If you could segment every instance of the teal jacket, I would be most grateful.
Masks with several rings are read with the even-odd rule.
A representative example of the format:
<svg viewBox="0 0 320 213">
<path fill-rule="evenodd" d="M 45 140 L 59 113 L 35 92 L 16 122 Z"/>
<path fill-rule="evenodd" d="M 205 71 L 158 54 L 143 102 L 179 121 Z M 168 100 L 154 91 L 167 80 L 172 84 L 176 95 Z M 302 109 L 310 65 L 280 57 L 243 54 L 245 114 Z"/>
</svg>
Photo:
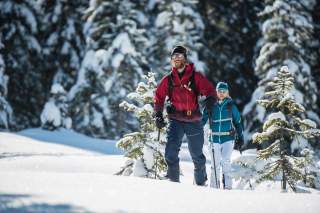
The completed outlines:
<svg viewBox="0 0 320 213">
<path fill-rule="evenodd" d="M 209 141 L 215 143 L 219 143 L 221 144 L 228 141 L 234 140 L 236 135 L 243 140 L 243 128 L 240 114 L 233 100 L 227 97 L 220 103 L 218 102 L 213 105 L 211 111 L 211 123 L 212 137 L 209 138 Z M 202 114 L 202 119 L 201 124 L 204 126 L 208 120 L 208 112 L 205 107 Z M 234 132 L 230 134 L 230 132 Z"/>
</svg>

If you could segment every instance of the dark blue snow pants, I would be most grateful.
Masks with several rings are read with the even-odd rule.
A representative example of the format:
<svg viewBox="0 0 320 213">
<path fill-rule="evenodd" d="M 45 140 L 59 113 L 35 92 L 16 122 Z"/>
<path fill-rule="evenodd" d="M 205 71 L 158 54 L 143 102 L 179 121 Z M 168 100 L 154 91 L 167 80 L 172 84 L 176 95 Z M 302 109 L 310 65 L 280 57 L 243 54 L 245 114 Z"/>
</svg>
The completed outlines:
<svg viewBox="0 0 320 213">
<path fill-rule="evenodd" d="M 192 122 L 184 122 L 176 120 L 170 119 L 168 128 L 167 133 L 167 143 L 165 149 L 165 159 L 168 166 L 167 176 L 171 181 L 178 182 L 180 181 L 179 157 L 178 157 L 184 134 L 186 134 L 188 141 L 188 146 L 194 165 L 194 179 L 196 184 L 200 185 L 204 184 L 207 179 L 206 169 L 205 165 L 206 159 L 202 151 L 204 142 L 203 128 L 200 121 Z"/>
</svg>

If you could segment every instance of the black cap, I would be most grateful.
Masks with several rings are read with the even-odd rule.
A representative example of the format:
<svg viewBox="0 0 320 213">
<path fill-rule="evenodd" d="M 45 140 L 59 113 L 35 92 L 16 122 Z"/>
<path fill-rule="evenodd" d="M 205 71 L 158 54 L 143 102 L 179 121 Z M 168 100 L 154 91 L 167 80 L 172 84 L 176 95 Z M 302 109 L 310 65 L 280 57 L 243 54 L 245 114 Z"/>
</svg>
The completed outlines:
<svg viewBox="0 0 320 213">
<path fill-rule="evenodd" d="M 178 45 L 174 47 L 171 52 L 171 57 L 176 53 L 180 53 L 184 55 L 185 58 L 187 58 L 187 48 L 181 45 Z"/>
</svg>

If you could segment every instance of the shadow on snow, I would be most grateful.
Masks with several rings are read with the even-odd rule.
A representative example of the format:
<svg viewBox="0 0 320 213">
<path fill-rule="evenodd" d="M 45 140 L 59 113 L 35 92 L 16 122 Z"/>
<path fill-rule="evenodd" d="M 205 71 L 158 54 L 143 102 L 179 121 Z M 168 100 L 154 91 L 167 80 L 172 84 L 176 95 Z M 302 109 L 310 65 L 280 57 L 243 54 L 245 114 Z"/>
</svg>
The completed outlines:
<svg viewBox="0 0 320 213">
<path fill-rule="evenodd" d="M 37 202 L 29 204 L 25 204 L 30 199 L 32 199 L 32 195 L 20 194 L 14 194 L 0 193 L 0 212 L 4 213 L 15 212 L 19 213 L 19 212 L 23 213 L 28 212 L 58 212 L 56 213 L 63 212 L 71 212 L 69 213 L 78 212 L 89 212 L 89 211 L 81 207 L 62 203 L 63 204 L 52 204 L 40 202 Z"/>
<path fill-rule="evenodd" d="M 59 144 L 91 151 L 103 154 L 114 155 L 121 155 L 124 153 L 116 147 L 116 141 L 100 139 L 89 137 L 75 132 L 71 130 L 61 129 L 54 131 L 49 131 L 45 130 L 38 128 L 40 129 L 30 129 L 19 132 L 16 134 L 23 136 L 28 137 L 33 139 L 56 144 Z"/>
</svg>

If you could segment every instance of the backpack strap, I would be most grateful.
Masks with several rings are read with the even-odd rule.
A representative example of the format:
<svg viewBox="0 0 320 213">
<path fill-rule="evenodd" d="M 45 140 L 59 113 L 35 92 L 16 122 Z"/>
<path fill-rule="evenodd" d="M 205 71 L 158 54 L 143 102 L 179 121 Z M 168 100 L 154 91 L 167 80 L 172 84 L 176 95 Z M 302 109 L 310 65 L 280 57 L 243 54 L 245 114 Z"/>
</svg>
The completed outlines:
<svg viewBox="0 0 320 213">
<path fill-rule="evenodd" d="M 232 109 L 233 103 L 229 103 L 227 106 L 228 112 L 228 117 L 231 118 L 232 118 Z"/>
<path fill-rule="evenodd" d="M 168 76 L 168 93 L 169 101 L 170 101 L 172 100 L 173 86 L 174 88 L 173 75 L 171 71 L 167 76 Z"/>
<path fill-rule="evenodd" d="M 197 98 L 199 95 L 199 91 L 197 89 L 195 79 L 195 72 L 194 67 L 192 73 L 192 74 L 190 78 L 189 83 L 190 85 L 189 86 L 195 94 Z"/>
</svg>

